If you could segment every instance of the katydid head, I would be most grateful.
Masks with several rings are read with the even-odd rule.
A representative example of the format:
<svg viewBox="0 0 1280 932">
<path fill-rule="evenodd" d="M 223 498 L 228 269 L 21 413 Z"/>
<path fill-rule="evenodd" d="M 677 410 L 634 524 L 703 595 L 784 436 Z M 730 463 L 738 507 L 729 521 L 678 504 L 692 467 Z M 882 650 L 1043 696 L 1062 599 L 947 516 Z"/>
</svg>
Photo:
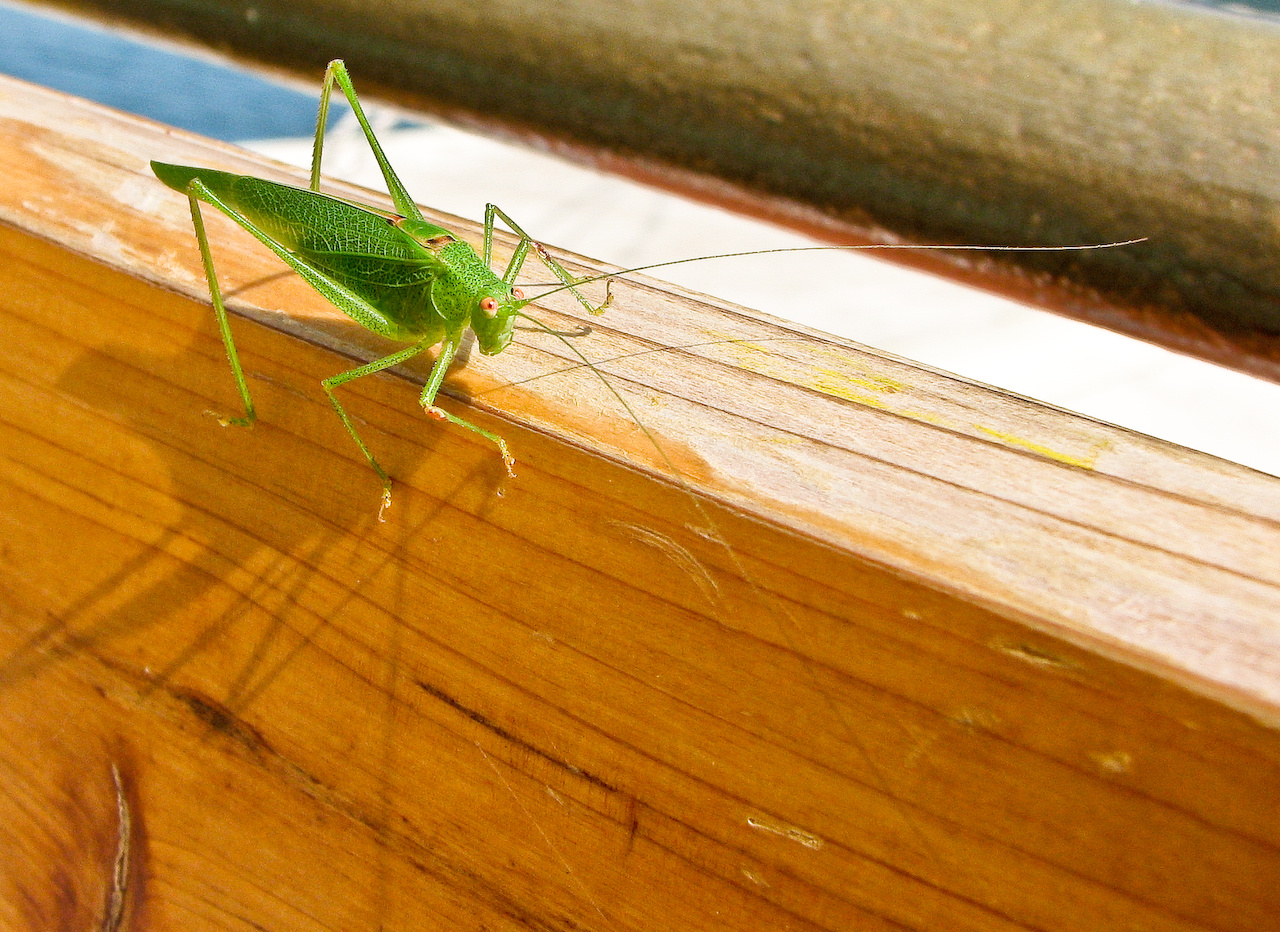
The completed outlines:
<svg viewBox="0 0 1280 932">
<path fill-rule="evenodd" d="M 527 301 L 519 288 L 509 289 L 499 281 L 497 286 L 478 296 L 470 321 L 471 327 L 476 336 L 480 351 L 486 355 L 493 355 L 502 351 L 511 341 L 517 312 Z"/>
</svg>

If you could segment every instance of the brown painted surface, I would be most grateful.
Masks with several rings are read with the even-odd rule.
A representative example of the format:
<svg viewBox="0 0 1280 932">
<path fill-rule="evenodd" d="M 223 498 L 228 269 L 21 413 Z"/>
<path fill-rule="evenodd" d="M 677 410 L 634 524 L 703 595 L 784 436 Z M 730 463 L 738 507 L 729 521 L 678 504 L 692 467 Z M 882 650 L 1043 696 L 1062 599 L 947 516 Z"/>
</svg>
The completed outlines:
<svg viewBox="0 0 1280 932">
<path fill-rule="evenodd" d="M 233 324 L 262 419 L 252 430 L 223 429 L 205 410 L 229 411 L 236 397 L 203 287 L 184 200 L 148 175 L 147 157 L 288 176 L 231 150 L 7 82 L 0 86 L 0 452 L 0 822 L 4 827 L 0 927 L 101 929 L 124 876 L 123 929 L 1261 929 L 1280 911 L 1280 659 L 1279 480 L 815 336 L 643 284 L 618 283 L 614 307 L 578 345 L 595 359 L 651 350 L 604 368 L 660 445 L 660 454 L 593 374 L 572 365 L 555 341 L 529 342 L 451 376 L 455 409 L 504 435 L 518 460 L 512 481 L 488 443 L 424 418 L 415 403 L 423 369 L 349 385 L 349 409 L 397 482 L 386 524 L 376 521 L 380 486 L 326 403 L 318 381 L 353 364 L 318 343 L 378 351 L 231 225 L 210 222 L 213 246 L 240 311 Z"/>
</svg>

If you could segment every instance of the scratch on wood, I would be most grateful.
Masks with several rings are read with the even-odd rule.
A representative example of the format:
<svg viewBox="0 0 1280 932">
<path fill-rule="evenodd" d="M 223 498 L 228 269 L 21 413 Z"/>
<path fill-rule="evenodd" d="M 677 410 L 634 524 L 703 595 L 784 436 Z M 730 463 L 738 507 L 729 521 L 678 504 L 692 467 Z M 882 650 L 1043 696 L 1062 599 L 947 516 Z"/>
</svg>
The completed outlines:
<svg viewBox="0 0 1280 932">
<path fill-rule="evenodd" d="M 1090 752 L 1088 756 L 1099 768 L 1103 772 L 1109 774 L 1116 774 L 1127 773 L 1132 767 L 1133 758 L 1130 753 L 1122 750 L 1117 750 L 1106 752 Z"/>
<path fill-rule="evenodd" d="M 1013 643 L 1000 639 L 990 642 L 989 646 L 993 649 L 1014 658 L 1039 667 L 1064 670 L 1076 669 L 1079 665 L 1066 658 L 1039 647 L 1023 643 Z"/>
<path fill-rule="evenodd" d="M 566 874 L 578 888 L 585 899 L 607 926 L 611 926 L 610 920 L 582 880 L 574 870 L 559 848 L 553 843 L 549 835 L 516 793 L 506 777 L 480 745 L 476 742 L 475 746 L 488 765 L 492 768 L 528 821 L 535 827 L 547 848 L 559 861 Z"/>
<path fill-rule="evenodd" d="M 642 526 L 621 521 L 611 520 L 606 523 L 621 529 L 638 541 L 658 550 L 669 558 L 687 575 L 693 580 L 709 603 L 715 604 L 719 596 L 719 587 L 701 563 L 690 551 L 678 544 L 668 536 Z"/>
<path fill-rule="evenodd" d="M 111 768 L 116 794 L 118 826 L 118 839 L 106 912 L 102 927 L 102 932 L 118 932 L 125 910 L 129 871 L 132 820 L 129 804 L 118 767 L 113 761 Z"/>
<path fill-rule="evenodd" d="M 797 827 L 754 816 L 746 818 L 747 825 L 761 831 L 776 834 L 814 850 L 821 849 L 825 843 L 821 837 Z"/>
<path fill-rule="evenodd" d="M 958 709 L 948 717 L 953 721 L 965 728 L 972 731 L 993 731 L 1000 723 L 1000 718 L 992 711 L 983 708 L 966 706 Z"/>
<path fill-rule="evenodd" d="M 760 873 L 742 865 L 740 868 L 742 874 L 751 882 L 759 886 L 766 887 L 770 886 Z"/>
</svg>

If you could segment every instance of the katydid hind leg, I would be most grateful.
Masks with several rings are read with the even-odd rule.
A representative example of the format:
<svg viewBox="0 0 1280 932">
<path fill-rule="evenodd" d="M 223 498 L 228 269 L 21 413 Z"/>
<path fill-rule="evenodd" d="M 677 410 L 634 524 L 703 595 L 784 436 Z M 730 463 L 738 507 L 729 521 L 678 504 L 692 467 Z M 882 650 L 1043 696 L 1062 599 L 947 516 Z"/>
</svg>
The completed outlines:
<svg viewBox="0 0 1280 932">
<path fill-rule="evenodd" d="M 216 317 L 230 366 L 245 409 L 244 418 L 219 416 L 219 421 L 225 426 L 251 426 L 256 420 L 256 414 L 231 331 L 227 313 L 219 285 L 198 199 L 194 193 L 188 194 L 193 223 Z"/>
<path fill-rule="evenodd" d="M 348 101 L 377 161 L 396 209 L 403 216 L 419 220 L 424 218 L 391 165 L 364 112 L 343 61 L 336 59 L 331 61 L 326 71 L 321 93 L 313 151 L 310 179 L 310 190 L 318 191 L 324 139 L 328 121 L 329 104 L 332 86 L 336 82 Z"/>
<path fill-rule="evenodd" d="M 447 421 L 478 434 L 493 443 L 499 450 L 509 477 L 515 478 L 514 460 L 504 439 L 497 434 L 480 427 L 435 405 L 434 400 L 458 349 L 459 338 L 449 338 L 443 342 L 429 378 L 420 396 L 420 403 L 427 414 L 434 418 Z"/>
</svg>

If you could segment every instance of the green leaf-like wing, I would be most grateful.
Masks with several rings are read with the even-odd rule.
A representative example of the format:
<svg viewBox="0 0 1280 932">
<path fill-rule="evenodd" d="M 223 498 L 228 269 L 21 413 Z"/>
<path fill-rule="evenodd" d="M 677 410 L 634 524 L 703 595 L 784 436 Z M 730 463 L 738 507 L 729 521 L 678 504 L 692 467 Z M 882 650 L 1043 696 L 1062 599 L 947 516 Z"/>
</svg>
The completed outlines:
<svg viewBox="0 0 1280 932">
<path fill-rule="evenodd" d="M 237 212 L 304 265 L 357 296 L 386 322 L 376 328 L 406 339 L 431 332 L 442 323 L 431 302 L 431 284 L 448 269 L 443 262 L 398 226 L 399 216 L 312 191 L 247 176 L 194 167 L 152 162 L 153 171 L 167 185 L 186 194 L 192 181 L 197 180 L 225 206 Z"/>
<path fill-rule="evenodd" d="M 237 210 L 291 252 L 357 292 L 364 285 L 373 285 L 377 289 L 425 285 L 446 269 L 435 256 L 394 225 L 396 216 L 320 193 L 247 176 L 194 167 L 152 163 L 157 176 L 170 187 L 184 192 L 192 179 L 197 178 L 220 199 Z"/>
</svg>

